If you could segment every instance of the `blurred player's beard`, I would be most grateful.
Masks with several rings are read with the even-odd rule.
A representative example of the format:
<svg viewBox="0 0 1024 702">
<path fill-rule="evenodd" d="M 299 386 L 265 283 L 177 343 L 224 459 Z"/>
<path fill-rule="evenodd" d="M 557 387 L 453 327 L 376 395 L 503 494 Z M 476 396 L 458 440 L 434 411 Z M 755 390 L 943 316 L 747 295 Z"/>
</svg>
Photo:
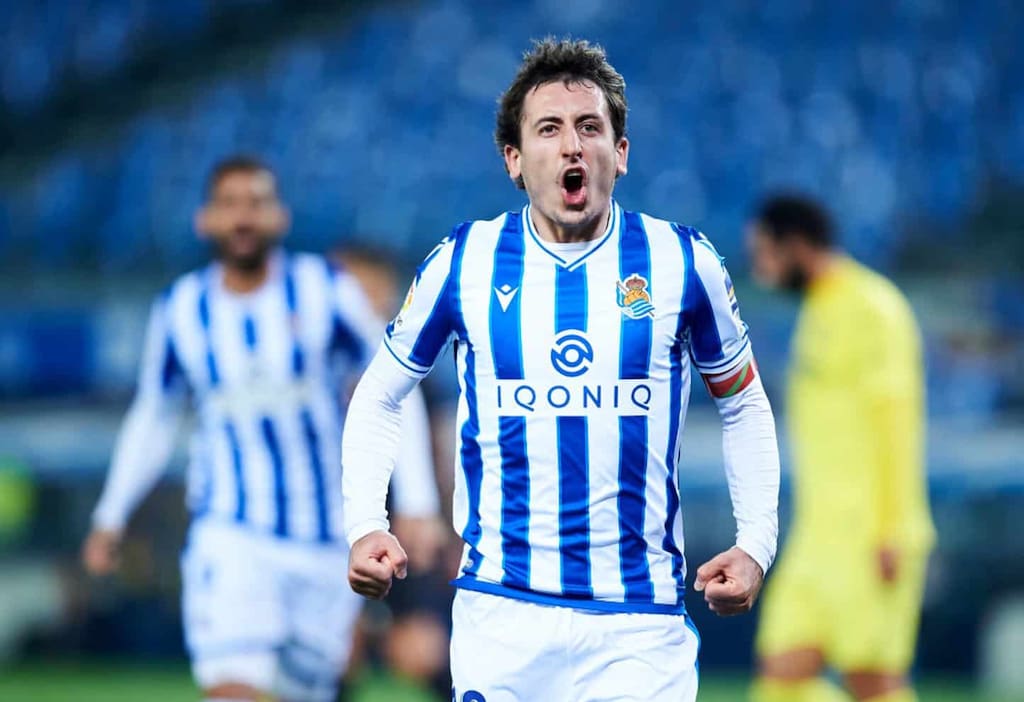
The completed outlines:
<svg viewBox="0 0 1024 702">
<path fill-rule="evenodd" d="M 225 265 L 244 272 L 255 272 L 264 266 L 272 249 L 280 237 L 263 235 L 251 230 L 234 233 L 223 240 L 215 242 L 216 257 Z M 249 246 L 235 247 L 234 237 L 248 239 Z M 241 247 L 244 251 L 238 251 Z"/>
<path fill-rule="evenodd" d="M 805 271 L 799 265 L 793 264 L 785 272 L 781 281 L 783 289 L 790 292 L 801 294 L 808 288 L 809 279 Z"/>
</svg>

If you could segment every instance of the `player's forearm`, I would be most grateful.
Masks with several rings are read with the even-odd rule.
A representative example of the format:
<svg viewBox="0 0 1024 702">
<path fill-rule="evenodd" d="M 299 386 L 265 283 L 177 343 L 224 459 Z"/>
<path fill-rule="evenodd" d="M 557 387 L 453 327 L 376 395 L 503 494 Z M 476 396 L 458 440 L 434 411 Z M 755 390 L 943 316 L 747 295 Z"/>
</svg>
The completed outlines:
<svg viewBox="0 0 1024 702">
<path fill-rule="evenodd" d="M 723 450 L 725 466 L 737 529 L 736 545 L 749 555 L 767 572 L 775 557 L 778 533 L 778 520 L 777 513 L 780 469 L 774 419 L 769 401 L 759 378 L 755 378 L 743 391 L 733 396 L 716 399 L 723 426 Z"/>
<path fill-rule="evenodd" d="M 173 450 L 179 416 L 176 412 L 163 409 L 155 399 L 137 399 L 125 419 L 117 440 L 110 468 L 103 491 L 92 516 L 92 523 L 95 528 L 110 530 L 122 530 L 132 513 L 160 476 L 168 463 Z"/>
<path fill-rule="evenodd" d="M 346 537 L 350 545 L 372 531 L 388 529 L 386 502 L 388 486 L 398 456 L 402 430 L 402 400 L 415 386 L 417 381 L 409 377 L 396 368 L 387 351 L 377 354 L 365 372 L 354 393 L 347 412 L 342 444 L 343 475 L 342 480 Z"/>
<path fill-rule="evenodd" d="M 398 514 L 408 517 L 431 517 L 439 514 L 439 500 L 434 468 L 428 412 L 422 392 L 417 388 L 402 401 L 401 439 L 397 463 L 392 481 L 394 509 Z"/>
</svg>

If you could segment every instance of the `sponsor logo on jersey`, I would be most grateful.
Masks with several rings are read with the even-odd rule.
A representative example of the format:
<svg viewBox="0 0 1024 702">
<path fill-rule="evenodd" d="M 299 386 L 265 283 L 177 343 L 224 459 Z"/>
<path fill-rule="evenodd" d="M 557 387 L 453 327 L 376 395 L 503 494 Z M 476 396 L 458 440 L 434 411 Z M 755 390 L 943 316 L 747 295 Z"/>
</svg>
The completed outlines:
<svg viewBox="0 0 1024 702">
<path fill-rule="evenodd" d="M 590 382 L 582 378 L 591 368 L 595 358 L 594 348 L 584 331 L 570 329 L 559 333 L 555 338 L 550 351 L 550 359 L 554 370 L 566 379 L 553 383 L 514 379 L 497 380 L 493 399 L 500 416 L 554 417 L 559 416 L 590 416 L 602 413 L 610 413 L 620 416 L 647 415 L 650 411 L 655 396 L 649 379 L 620 379 L 609 382 Z"/>
</svg>

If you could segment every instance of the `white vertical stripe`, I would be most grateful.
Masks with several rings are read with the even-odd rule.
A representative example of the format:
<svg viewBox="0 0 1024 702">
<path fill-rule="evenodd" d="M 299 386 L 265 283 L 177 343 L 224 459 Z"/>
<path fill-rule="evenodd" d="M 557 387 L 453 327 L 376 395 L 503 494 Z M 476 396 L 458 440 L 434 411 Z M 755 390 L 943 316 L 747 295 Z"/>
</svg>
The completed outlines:
<svg viewBox="0 0 1024 702">
<path fill-rule="evenodd" d="M 559 490 L 558 449 L 556 423 L 551 418 L 526 417 L 526 440 L 529 459 L 530 504 L 529 540 L 531 547 L 531 587 L 544 592 L 561 592 L 561 573 L 559 523 Z M 521 338 L 524 376 L 529 384 L 536 385 L 539 379 L 555 381 L 557 377 L 551 366 L 550 351 L 555 335 L 555 321 L 553 292 L 555 288 L 555 262 L 550 256 L 539 250 L 526 233 L 523 280 L 520 291 L 522 316 Z M 505 397 L 507 404 L 511 398 Z"/>
</svg>

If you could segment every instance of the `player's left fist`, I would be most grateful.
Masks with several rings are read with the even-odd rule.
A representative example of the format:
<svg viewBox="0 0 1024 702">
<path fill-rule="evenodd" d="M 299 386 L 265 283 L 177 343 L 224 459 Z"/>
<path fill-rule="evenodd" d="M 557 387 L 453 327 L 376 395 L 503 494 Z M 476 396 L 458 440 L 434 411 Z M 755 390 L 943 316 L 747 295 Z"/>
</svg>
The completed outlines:
<svg viewBox="0 0 1024 702">
<path fill-rule="evenodd" d="M 403 579 L 406 577 L 408 560 L 407 555 L 395 536 L 386 531 L 378 530 L 365 535 L 353 544 L 350 554 L 348 576 L 350 586 L 356 593 L 372 599 L 383 599 L 390 591 L 393 578 Z"/>
<path fill-rule="evenodd" d="M 704 591 L 705 600 L 712 611 L 721 616 L 732 616 L 750 611 L 758 595 L 763 583 L 763 573 L 761 568 L 752 557 L 738 547 L 734 547 L 717 555 L 698 569 L 694 589 L 699 592 Z"/>
</svg>

